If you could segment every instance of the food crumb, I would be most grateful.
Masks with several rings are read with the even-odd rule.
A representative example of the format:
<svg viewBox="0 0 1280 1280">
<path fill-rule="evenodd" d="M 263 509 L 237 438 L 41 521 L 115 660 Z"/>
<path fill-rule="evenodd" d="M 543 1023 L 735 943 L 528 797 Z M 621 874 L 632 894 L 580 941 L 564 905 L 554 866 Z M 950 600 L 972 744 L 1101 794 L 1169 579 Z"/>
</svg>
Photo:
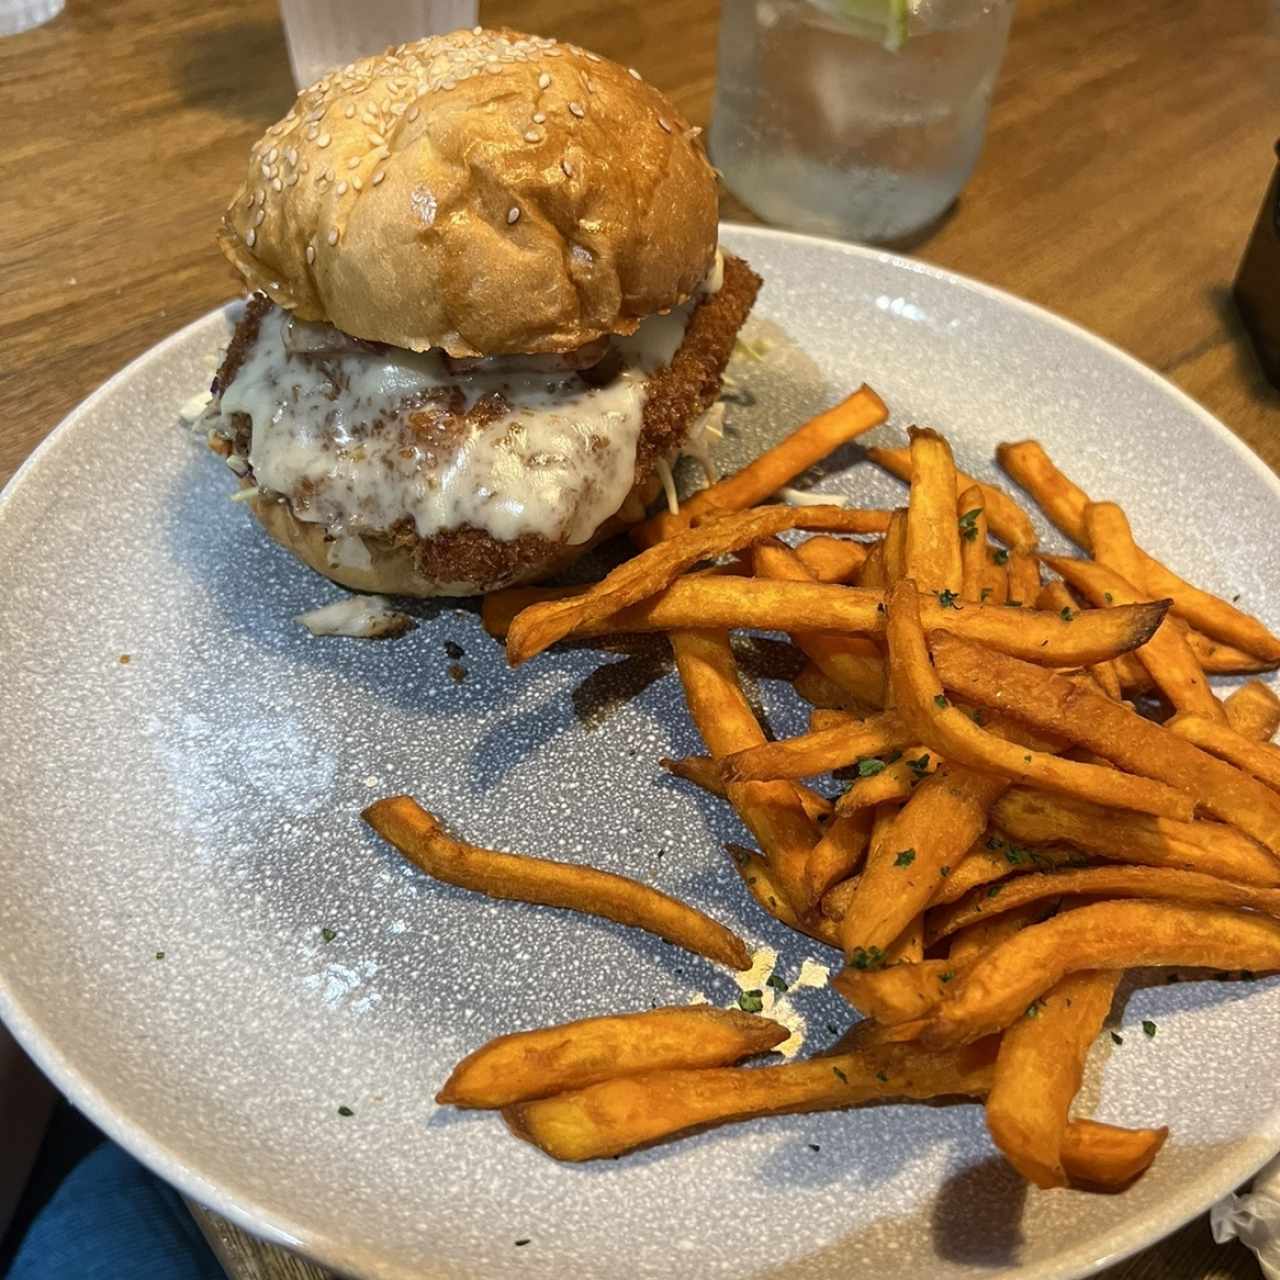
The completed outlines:
<svg viewBox="0 0 1280 1280">
<path fill-rule="evenodd" d="M 514 1247 L 522 1247 L 527 1245 L 531 1242 L 530 1238 L 521 1238 L 514 1241 Z"/>
<path fill-rule="evenodd" d="M 820 1144 L 810 1143 L 808 1145 L 810 1150 L 815 1153 L 820 1152 Z"/>
<path fill-rule="evenodd" d="M 461 683 L 466 680 L 468 674 L 467 669 L 460 664 L 455 662 L 448 667 L 448 674 L 455 683 Z"/>
<path fill-rule="evenodd" d="M 354 1111 L 348 1106 L 344 1104 L 337 1107 L 337 1114 L 345 1118 L 354 1116 Z"/>
<path fill-rule="evenodd" d="M 465 654 L 464 648 L 453 640 L 446 640 L 443 645 L 444 650 L 448 657 L 456 660 L 462 658 Z"/>
<path fill-rule="evenodd" d="M 131 661 L 131 655 L 127 654 L 121 654 L 118 659 L 118 662 L 123 665 L 128 665 Z"/>
<path fill-rule="evenodd" d="M 164 960 L 166 955 L 166 954 L 163 950 L 155 951 L 155 960 Z"/>
</svg>

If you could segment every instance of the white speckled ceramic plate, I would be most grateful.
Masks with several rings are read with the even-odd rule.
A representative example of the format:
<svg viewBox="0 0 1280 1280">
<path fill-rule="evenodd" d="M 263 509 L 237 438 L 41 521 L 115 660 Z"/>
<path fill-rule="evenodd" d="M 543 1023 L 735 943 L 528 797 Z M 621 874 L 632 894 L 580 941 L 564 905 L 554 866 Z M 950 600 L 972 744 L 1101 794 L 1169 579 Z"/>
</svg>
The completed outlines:
<svg viewBox="0 0 1280 1280">
<path fill-rule="evenodd" d="M 1124 1045 L 1102 1038 L 1084 1095 L 1096 1115 L 1121 1124 L 1170 1123 L 1174 1134 L 1151 1174 L 1119 1198 L 1030 1191 L 997 1160 L 976 1106 L 883 1106 L 856 1113 L 781 1118 L 712 1132 L 620 1161 L 564 1168 L 510 1138 L 494 1116 L 437 1109 L 432 1093 L 457 1057 L 500 1031 L 704 994 L 726 1004 L 736 991 L 729 975 L 636 932 L 543 909 L 484 900 L 425 881 L 362 828 L 358 810 L 374 796 L 407 789 L 477 842 L 554 854 L 629 873 L 693 900 L 779 952 L 790 975 L 810 951 L 747 904 L 720 845 L 742 834 L 721 805 L 662 775 L 657 758 L 699 749 L 659 644 L 631 656 L 559 651 L 511 672 L 468 606 L 423 606 L 412 635 L 386 644 L 309 637 L 291 618 L 339 593 L 268 542 L 230 495 L 233 478 L 176 425 L 178 408 L 205 385 L 227 321 L 214 313 L 147 353 L 78 408 L 31 458 L 0 499 L 0 736 L 0 1015 L 40 1064 L 105 1129 L 177 1186 L 253 1230 L 367 1277 L 769 1277 L 1082 1275 L 1168 1232 L 1245 1178 L 1280 1146 L 1280 1078 L 1274 1068 L 1278 983 L 1157 985 L 1133 990 L 1119 1015 Z M 767 278 L 749 333 L 775 341 L 767 360 L 734 368 L 741 387 L 721 457 L 731 467 L 865 377 L 892 405 L 894 430 L 919 421 L 945 430 L 966 469 L 989 476 L 996 441 L 1038 435 L 1092 494 L 1124 502 L 1144 543 L 1185 573 L 1280 624 L 1275 528 L 1278 482 L 1214 420 L 1154 374 L 1087 334 L 1002 294 L 912 261 L 808 238 L 729 226 L 724 238 Z M 901 488 L 848 451 L 814 484 L 883 506 L 901 499 Z M 826 1045 L 847 1011 L 827 991 L 802 996 L 813 1045 Z M 803 716 L 763 662 L 758 685 L 776 731 L 796 732 Z"/>
</svg>

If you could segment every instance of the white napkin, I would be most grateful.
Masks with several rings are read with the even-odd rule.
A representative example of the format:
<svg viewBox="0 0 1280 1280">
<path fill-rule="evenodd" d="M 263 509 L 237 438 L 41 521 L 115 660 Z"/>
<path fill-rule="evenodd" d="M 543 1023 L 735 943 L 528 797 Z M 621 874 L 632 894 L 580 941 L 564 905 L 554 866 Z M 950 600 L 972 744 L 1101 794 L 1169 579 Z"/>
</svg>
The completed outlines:
<svg viewBox="0 0 1280 1280">
<path fill-rule="evenodd" d="M 1249 1193 L 1239 1196 L 1229 1195 L 1213 1206 L 1209 1213 L 1214 1240 L 1222 1244 L 1236 1237 L 1257 1253 L 1265 1280 L 1280 1280 L 1280 1158 L 1276 1158 L 1255 1176 Z"/>
</svg>

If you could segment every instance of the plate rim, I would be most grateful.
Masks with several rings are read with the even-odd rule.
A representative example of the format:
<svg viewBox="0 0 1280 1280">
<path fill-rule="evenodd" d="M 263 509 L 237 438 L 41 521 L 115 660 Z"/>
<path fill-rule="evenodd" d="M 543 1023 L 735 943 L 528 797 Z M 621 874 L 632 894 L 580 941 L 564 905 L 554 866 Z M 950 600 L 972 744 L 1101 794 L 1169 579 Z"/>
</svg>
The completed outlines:
<svg viewBox="0 0 1280 1280">
<path fill-rule="evenodd" d="M 39 1031 L 34 1016 L 24 1010 L 0 972 L 0 1019 L 21 1048 L 60 1091 L 113 1140 L 178 1191 L 259 1238 L 293 1250 L 340 1274 L 411 1278 L 419 1273 L 294 1221 L 290 1214 L 271 1211 L 233 1198 L 220 1182 L 210 1180 L 185 1163 L 178 1151 L 137 1122 L 118 1116 L 100 1089 L 91 1084 L 70 1059 Z M 1220 1159 L 1190 1187 L 1171 1193 L 1157 1210 L 1096 1236 L 1092 1245 L 1080 1243 L 1045 1259 L 989 1272 L 1009 1280 L 1083 1280 L 1165 1239 L 1247 1180 L 1280 1151 L 1280 1110 L 1280 1106 L 1262 1116 L 1256 1138 L 1265 1150 L 1260 1159 L 1246 1149 Z M 920 275 L 969 291 L 1084 341 L 1135 372 L 1194 415 L 1209 432 L 1226 441 L 1280 501 L 1280 476 L 1221 420 L 1163 374 L 1115 344 L 1054 311 L 964 273 L 882 249 L 799 232 L 722 220 L 719 228 L 730 237 L 800 243 Z M 101 399 L 226 311 L 234 299 L 214 307 L 135 356 L 72 408 L 26 457 L 0 491 L 0 521 L 5 519 L 19 489 L 30 482 L 45 458 Z"/>
</svg>

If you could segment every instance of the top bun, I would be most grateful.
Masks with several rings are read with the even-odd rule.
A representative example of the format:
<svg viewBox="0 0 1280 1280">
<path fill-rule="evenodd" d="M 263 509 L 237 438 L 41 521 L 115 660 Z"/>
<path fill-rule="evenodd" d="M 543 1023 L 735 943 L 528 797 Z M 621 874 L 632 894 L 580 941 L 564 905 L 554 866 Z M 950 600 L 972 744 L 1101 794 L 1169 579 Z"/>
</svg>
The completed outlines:
<svg viewBox="0 0 1280 1280">
<path fill-rule="evenodd" d="M 305 320 L 325 321 L 354 336 L 416 350 L 439 346 L 454 356 L 563 352 L 610 333 L 631 333 L 647 314 L 676 306 L 693 294 L 712 266 L 718 234 L 715 177 L 694 130 L 661 93 L 624 68 L 575 46 L 547 38 L 476 28 L 403 45 L 336 71 L 300 93 L 292 109 L 252 148 L 248 175 L 222 220 L 219 245 L 249 285 Z"/>
</svg>

